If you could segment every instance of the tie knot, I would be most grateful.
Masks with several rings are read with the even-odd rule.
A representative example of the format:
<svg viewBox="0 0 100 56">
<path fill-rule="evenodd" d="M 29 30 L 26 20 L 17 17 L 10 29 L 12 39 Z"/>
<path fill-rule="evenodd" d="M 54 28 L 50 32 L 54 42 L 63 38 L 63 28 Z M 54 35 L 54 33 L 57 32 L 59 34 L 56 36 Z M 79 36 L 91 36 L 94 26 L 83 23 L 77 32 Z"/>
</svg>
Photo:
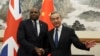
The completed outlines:
<svg viewBox="0 0 100 56">
<path fill-rule="evenodd" d="M 36 23 L 36 20 L 34 20 L 34 23 Z"/>
<path fill-rule="evenodd" d="M 58 31 L 58 28 L 56 28 L 56 31 Z"/>
</svg>

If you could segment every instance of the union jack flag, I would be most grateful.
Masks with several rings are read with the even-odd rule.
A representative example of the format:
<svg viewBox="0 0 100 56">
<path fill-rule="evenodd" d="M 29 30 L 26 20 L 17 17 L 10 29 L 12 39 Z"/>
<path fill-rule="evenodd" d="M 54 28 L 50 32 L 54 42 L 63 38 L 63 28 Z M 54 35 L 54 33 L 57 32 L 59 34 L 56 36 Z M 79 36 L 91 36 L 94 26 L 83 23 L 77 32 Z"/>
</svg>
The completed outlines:
<svg viewBox="0 0 100 56">
<path fill-rule="evenodd" d="M 22 19 L 22 17 L 20 5 L 20 0 L 9 0 L 9 5 L 7 17 L 6 22 L 7 26 L 5 30 L 3 41 L 3 44 L 0 51 L 0 56 L 17 56 L 18 45 L 17 42 L 17 38 L 16 34 L 17 36 L 17 31 L 19 24 Z"/>
</svg>

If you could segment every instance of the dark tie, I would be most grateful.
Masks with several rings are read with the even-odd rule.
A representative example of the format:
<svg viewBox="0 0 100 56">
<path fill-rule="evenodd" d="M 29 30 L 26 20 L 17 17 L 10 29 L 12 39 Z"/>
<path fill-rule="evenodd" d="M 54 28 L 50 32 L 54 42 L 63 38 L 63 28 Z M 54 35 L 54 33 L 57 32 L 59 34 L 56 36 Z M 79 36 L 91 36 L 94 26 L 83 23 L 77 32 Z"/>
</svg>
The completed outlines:
<svg viewBox="0 0 100 56">
<path fill-rule="evenodd" d="M 37 29 L 37 25 L 36 21 L 33 22 L 35 23 L 34 26 L 35 30 L 34 28 L 36 36 L 38 36 Z"/>
<path fill-rule="evenodd" d="M 55 44 L 57 48 L 58 45 L 58 29 L 56 27 L 55 36 Z"/>
</svg>

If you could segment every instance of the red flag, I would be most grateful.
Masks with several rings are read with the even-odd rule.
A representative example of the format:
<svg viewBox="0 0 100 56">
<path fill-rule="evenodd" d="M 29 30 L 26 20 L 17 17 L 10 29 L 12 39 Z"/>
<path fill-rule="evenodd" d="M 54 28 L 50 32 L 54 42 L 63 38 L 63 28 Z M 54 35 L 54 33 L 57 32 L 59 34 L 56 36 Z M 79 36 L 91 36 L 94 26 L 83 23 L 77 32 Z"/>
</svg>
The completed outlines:
<svg viewBox="0 0 100 56">
<path fill-rule="evenodd" d="M 46 23 L 48 24 L 48 28 L 50 28 L 47 30 L 51 30 L 53 27 L 53 26 L 50 20 L 50 13 L 54 11 L 54 9 L 53 0 L 42 0 L 42 6 L 41 11 L 40 20 L 41 20 Z"/>
<path fill-rule="evenodd" d="M 22 19 L 22 16 L 20 7 L 20 3 L 19 2 L 21 1 L 17 0 L 9 0 L 9 5 L 7 17 L 7 21 L 6 22 L 7 26 L 5 30 L 3 41 L 3 44 L 1 50 L 0 56 L 17 56 L 17 53 L 16 55 L 18 48 L 18 46 L 16 41 L 17 39 L 16 40 L 17 36 L 17 31 L 19 24 Z"/>
</svg>

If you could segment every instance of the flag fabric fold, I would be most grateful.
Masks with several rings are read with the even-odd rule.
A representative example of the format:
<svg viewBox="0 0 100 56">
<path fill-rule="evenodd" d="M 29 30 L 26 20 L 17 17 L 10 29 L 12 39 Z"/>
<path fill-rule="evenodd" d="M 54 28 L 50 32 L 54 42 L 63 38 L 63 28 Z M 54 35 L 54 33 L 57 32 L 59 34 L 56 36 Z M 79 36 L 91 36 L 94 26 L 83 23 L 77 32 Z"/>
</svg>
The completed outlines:
<svg viewBox="0 0 100 56">
<path fill-rule="evenodd" d="M 17 42 L 17 31 L 19 24 L 22 19 L 22 17 L 20 5 L 20 0 L 9 0 L 9 4 L 7 16 L 6 21 L 6 28 L 4 34 L 3 40 L 3 44 L 0 51 L 0 56 L 17 56 L 18 45 Z"/>
<path fill-rule="evenodd" d="M 40 20 L 48 24 L 48 30 L 50 30 L 54 27 L 53 26 L 50 20 L 50 13 L 54 11 L 54 7 L 53 0 L 42 0 L 42 4 L 41 11 Z"/>
</svg>

